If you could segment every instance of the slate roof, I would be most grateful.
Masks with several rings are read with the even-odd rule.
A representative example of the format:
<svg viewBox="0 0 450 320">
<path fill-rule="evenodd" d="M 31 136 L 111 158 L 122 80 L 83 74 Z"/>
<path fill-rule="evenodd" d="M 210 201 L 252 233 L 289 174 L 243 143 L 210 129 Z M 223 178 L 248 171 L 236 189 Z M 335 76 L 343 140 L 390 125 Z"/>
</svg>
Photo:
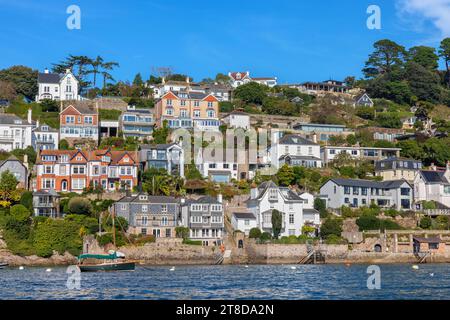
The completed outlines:
<svg viewBox="0 0 450 320">
<path fill-rule="evenodd" d="M 59 198 L 59 195 L 55 190 L 51 189 L 49 190 L 39 190 L 35 192 L 32 193 L 33 196 L 38 196 L 43 195 L 41 196 L 48 195 L 56 197 L 58 196 Z"/>
<path fill-rule="evenodd" d="M 38 83 L 46 83 L 59 84 L 61 77 L 59 74 L 55 73 L 38 73 Z"/>
<path fill-rule="evenodd" d="M 13 125 L 30 125 L 27 120 L 21 118 L 14 114 L 1 114 L 0 119 L 0 124 Z M 20 120 L 20 124 L 19 122 Z"/>
<path fill-rule="evenodd" d="M 443 171 L 435 171 L 421 170 L 420 172 L 422 176 L 426 183 L 441 183 L 448 184 L 450 183 L 445 177 L 445 172 Z"/>
<path fill-rule="evenodd" d="M 148 195 L 144 193 L 140 193 L 134 196 L 126 196 L 117 201 L 118 202 L 124 202 L 143 203 L 164 204 L 170 203 L 171 204 L 177 204 L 178 200 L 176 198 L 167 196 L 154 196 Z M 148 199 L 144 200 L 141 200 L 140 197 L 142 195 L 146 195 Z"/>
<path fill-rule="evenodd" d="M 96 114 L 98 113 L 97 110 L 84 105 L 79 105 L 71 104 L 64 108 L 64 110 L 60 113 L 63 113 L 71 106 L 77 110 L 82 114 Z"/>
<path fill-rule="evenodd" d="M 400 187 L 405 181 L 409 186 L 409 184 L 406 180 L 400 179 L 402 180 L 380 181 L 376 181 L 357 179 L 352 179 L 335 178 L 329 180 L 332 181 L 341 186 L 357 187 L 374 188 L 391 189 Z"/>
<path fill-rule="evenodd" d="M 22 166 L 26 168 L 26 167 L 23 163 L 22 161 L 21 161 L 13 155 L 12 155 L 7 158 L 8 159 L 2 160 L 0 162 L 0 167 L 2 167 L 6 162 L 10 161 L 14 161 L 19 162 Z"/>
<path fill-rule="evenodd" d="M 319 145 L 298 135 L 292 134 L 288 134 L 284 136 L 279 140 L 279 144 L 298 145 Z"/>
<path fill-rule="evenodd" d="M 221 204 L 216 198 L 209 196 L 204 196 L 197 199 L 189 199 L 184 203 L 189 204 Z"/>
<path fill-rule="evenodd" d="M 59 132 L 59 130 L 55 129 L 44 123 L 38 127 L 33 130 L 36 132 Z M 42 127 L 48 127 L 48 130 L 43 130 Z"/>
<path fill-rule="evenodd" d="M 175 145 L 179 146 L 175 143 L 171 143 L 169 144 L 153 144 L 155 145 L 148 144 L 142 145 L 140 146 L 141 150 L 150 150 L 152 149 L 165 150 L 169 148 L 174 145 Z"/>
<path fill-rule="evenodd" d="M 416 170 L 420 170 L 422 163 L 420 160 L 401 158 L 389 158 L 383 160 L 375 161 L 375 169 L 376 171 L 380 171 L 394 169 Z M 414 167 L 414 164 L 416 164 L 416 167 Z M 420 164 L 420 167 L 417 165 Z M 400 163 L 401 161 L 401 165 L 400 167 Z"/>
<path fill-rule="evenodd" d="M 256 218 L 253 213 L 245 212 L 234 212 L 233 215 L 234 216 L 238 219 L 247 219 L 256 220 Z"/>
<path fill-rule="evenodd" d="M 321 161 L 321 159 L 316 157 L 310 156 L 306 156 L 288 155 L 284 155 L 280 157 L 279 160 L 287 159 L 288 158 L 294 160 L 308 160 Z"/>
<path fill-rule="evenodd" d="M 312 214 L 320 214 L 318 213 L 320 212 L 315 209 L 303 209 L 303 213 Z"/>
</svg>

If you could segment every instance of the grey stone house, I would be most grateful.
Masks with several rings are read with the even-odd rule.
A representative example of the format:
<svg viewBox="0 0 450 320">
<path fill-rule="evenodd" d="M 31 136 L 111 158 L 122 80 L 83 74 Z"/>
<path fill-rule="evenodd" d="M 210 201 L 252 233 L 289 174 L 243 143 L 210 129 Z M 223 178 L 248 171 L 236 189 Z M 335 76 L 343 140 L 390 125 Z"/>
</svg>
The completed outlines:
<svg viewBox="0 0 450 320">
<path fill-rule="evenodd" d="M 0 176 L 3 172 L 8 171 L 14 175 L 18 181 L 19 182 L 18 187 L 21 188 L 28 189 L 28 171 L 27 164 L 22 162 L 15 157 L 13 156 L 12 156 L 7 159 L 2 161 L 0 161 Z"/>
<path fill-rule="evenodd" d="M 43 216 L 47 217 L 56 218 L 60 216 L 60 196 L 56 191 L 52 190 L 40 190 L 33 193 L 33 216 Z"/>
<path fill-rule="evenodd" d="M 139 152 L 139 156 L 141 164 L 142 169 L 146 170 L 150 168 L 164 169 L 170 174 L 178 175 L 184 178 L 184 155 L 182 147 L 175 143 L 169 144 L 142 145 Z"/>
<path fill-rule="evenodd" d="M 341 206 L 346 206 L 356 208 L 369 206 L 373 203 L 380 207 L 387 208 L 393 208 L 397 210 L 411 210 L 413 203 L 413 187 L 405 180 L 377 181 L 353 179 L 346 179 L 336 178 L 328 181 L 320 188 L 320 193 L 327 202 L 327 207 L 335 209 L 341 208 Z"/>
<path fill-rule="evenodd" d="M 202 241 L 203 246 L 217 245 L 216 246 L 221 244 L 223 240 L 224 230 L 224 212 L 221 195 L 219 195 L 217 199 L 209 196 L 205 196 L 195 200 L 191 200 L 182 201 L 181 208 L 182 225 L 190 229 L 189 238 L 192 240 Z"/>
<path fill-rule="evenodd" d="M 132 234 L 153 235 L 156 237 L 175 237 L 175 228 L 178 224 L 180 211 L 180 204 L 176 198 L 165 196 L 151 196 L 144 193 L 140 193 L 132 196 L 126 196 L 122 198 L 113 205 L 113 210 L 117 216 L 125 218 L 129 225 L 128 232 Z"/>
</svg>

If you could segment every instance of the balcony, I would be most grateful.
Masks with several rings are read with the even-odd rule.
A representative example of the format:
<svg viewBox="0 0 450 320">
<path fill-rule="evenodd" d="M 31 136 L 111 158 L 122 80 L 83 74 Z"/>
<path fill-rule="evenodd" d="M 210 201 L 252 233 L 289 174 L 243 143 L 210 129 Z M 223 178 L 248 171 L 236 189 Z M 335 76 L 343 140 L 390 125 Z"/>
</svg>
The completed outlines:
<svg viewBox="0 0 450 320">
<path fill-rule="evenodd" d="M 0 141 L 5 142 L 5 141 L 8 142 L 13 142 L 14 140 L 14 136 L 12 135 L 0 135 Z"/>
</svg>

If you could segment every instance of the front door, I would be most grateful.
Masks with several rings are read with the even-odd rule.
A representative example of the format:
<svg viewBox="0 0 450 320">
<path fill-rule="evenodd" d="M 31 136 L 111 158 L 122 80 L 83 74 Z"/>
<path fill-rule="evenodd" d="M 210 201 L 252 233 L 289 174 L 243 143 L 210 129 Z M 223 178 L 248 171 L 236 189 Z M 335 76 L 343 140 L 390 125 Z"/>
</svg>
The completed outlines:
<svg viewBox="0 0 450 320">
<path fill-rule="evenodd" d="M 159 238 L 161 236 L 160 231 L 160 229 L 153 229 L 153 234 L 155 238 Z"/>
</svg>

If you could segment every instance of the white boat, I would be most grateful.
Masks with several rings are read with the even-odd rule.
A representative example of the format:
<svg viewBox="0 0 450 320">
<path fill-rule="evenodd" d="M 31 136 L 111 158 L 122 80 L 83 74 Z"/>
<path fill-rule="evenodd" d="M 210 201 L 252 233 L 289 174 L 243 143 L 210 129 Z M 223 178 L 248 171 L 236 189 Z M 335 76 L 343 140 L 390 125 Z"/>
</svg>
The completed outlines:
<svg viewBox="0 0 450 320">
<path fill-rule="evenodd" d="M 0 262 L 0 269 L 2 269 L 8 266 L 8 263 L 6 263 Z"/>
</svg>

